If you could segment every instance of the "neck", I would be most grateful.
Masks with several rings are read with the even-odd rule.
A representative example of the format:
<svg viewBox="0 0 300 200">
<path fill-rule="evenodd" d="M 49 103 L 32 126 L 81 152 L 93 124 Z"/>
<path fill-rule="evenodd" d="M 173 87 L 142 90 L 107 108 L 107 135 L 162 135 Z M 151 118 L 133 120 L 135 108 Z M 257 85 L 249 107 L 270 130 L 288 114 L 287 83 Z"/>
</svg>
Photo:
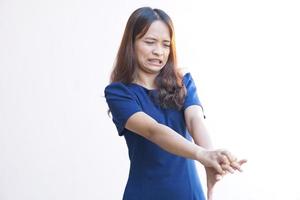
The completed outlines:
<svg viewBox="0 0 300 200">
<path fill-rule="evenodd" d="M 137 71 L 136 77 L 134 81 L 134 83 L 136 83 L 150 89 L 155 89 L 156 87 L 155 83 L 155 79 L 157 75 L 158 74 L 154 74 L 144 73 L 143 72 L 139 70 L 140 71 Z"/>
</svg>

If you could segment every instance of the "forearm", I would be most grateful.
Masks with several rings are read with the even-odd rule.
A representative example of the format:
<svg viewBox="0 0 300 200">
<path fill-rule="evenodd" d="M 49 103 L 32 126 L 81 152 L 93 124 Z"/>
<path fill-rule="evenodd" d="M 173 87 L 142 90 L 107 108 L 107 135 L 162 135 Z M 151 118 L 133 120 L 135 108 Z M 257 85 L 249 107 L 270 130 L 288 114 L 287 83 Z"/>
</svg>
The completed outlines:
<svg viewBox="0 0 300 200">
<path fill-rule="evenodd" d="M 158 123 L 153 127 L 151 131 L 151 137 L 148 138 L 149 140 L 158 145 L 165 150 L 171 153 L 188 158 L 200 161 L 201 163 L 201 153 L 203 150 L 203 148 L 189 141 L 173 130 L 167 126 Z"/>
</svg>

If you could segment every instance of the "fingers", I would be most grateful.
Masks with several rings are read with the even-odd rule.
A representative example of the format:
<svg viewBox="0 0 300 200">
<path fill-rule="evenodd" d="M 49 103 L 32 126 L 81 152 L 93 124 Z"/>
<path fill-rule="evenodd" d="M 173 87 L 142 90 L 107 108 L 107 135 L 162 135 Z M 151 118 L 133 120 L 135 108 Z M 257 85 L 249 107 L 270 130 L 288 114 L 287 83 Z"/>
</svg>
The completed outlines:
<svg viewBox="0 0 300 200">
<path fill-rule="evenodd" d="M 233 174 L 235 170 L 231 165 L 232 164 L 225 164 L 227 165 L 223 164 L 221 166 L 223 170 L 229 172 Z"/>
<path fill-rule="evenodd" d="M 237 162 L 241 165 L 243 165 L 245 163 L 247 163 L 247 160 L 245 159 L 243 159 Z"/>
<path fill-rule="evenodd" d="M 241 167 L 243 164 L 247 162 L 247 160 L 246 159 L 242 159 L 242 160 L 232 163 L 233 167 L 235 167 L 238 171 L 242 172 L 243 171 Z"/>
<path fill-rule="evenodd" d="M 219 164 L 220 164 L 223 171 L 221 175 L 225 175 L 224 174 L 226 171 L 232 173 L 234 173 L 234 168 L 232 168 L 231 163 L 235 161 L 236 159 L 231 153 L 225 150 L 219 150 L 218 153 L 218 158 Z"/>
<path fill-rule="evenodd" d="M 237 162 L 233 162 L 230 164 L 232 168 L 241 172 L 242 172 L 242 170 L 240 164 Z"/>
<path fill-rule="evenodd" d="M 221 150 L 221 154 L 225 156 L 226 156 L 227 160 L 228 158 L 230 163 L 237 161 L 237 158 L 230 152 L 226 150 Z"/>
<path fill-rule="evenodd" d="M 243 160 L 239 160 L 232 154 L 229 151 L 225 150 L 215 150 L 213 151 L 206 151 L 206 157 L 207 158 L 203 159 L 202 164 L 203 164 L 208 167 L 213 167 L 220 176 L 215 177 L 219 180 L 223 177 L 222 176 L 226 174 L 226 172 L 233 173 L 237 170 L 241 172 L 242 172 L 241 166 L 248 161 L 244 159 Z"/>
<path fill-rule="evenodd" d="M 212 167 L 218 172 L 216 173 L 223 174 L 224 172 L 224 171 L 222 167 L 218 162 L 214 162 Z"/>
<path fill-rule="evenodd" d="M 248 161 L 245 159 L 239 160 L 230 152 L 226 150 L 222 149 L 220 151 L 219 149 L 220 156 L 219 161 L 221 162 L 221 166 L 223 170 L 232 173 L 234 173 L 235 170 L 242 172 L 241 166 Z"/>
<path fill-rule="evenodd" d="M 223 177 L 222 175 L 218 174 L 216 174 L 215 177 L 216 181 L 220 181 Z"/>
<path fill-rule="evenodd" d="M 218 162 L 221 163 L 226 164 L 230 164 L 230 162 L 226 155 L 224 155 L 220 152 L 217 154 L 219 154 L 218 157 Z"/>
<path fill-rule="evenodd" d="M 227 174 L 227 172 L 234 173 L 234 169 L 228 164 L 220 164 L 216 162 L 214 166 L 212 167 L 214 168 L 216 172 L 215 177 L 218 182 L 220 180 L 224 177 L 223 176 Z"/>
</svg>

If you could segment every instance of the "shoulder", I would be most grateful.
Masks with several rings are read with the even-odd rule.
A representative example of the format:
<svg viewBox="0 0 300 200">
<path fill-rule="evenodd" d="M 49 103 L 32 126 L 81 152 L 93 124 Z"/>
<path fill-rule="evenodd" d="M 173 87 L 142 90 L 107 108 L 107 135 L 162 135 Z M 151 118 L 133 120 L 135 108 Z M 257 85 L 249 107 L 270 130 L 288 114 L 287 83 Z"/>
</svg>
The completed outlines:
<svg viewBox="0 0 300 200">
<path fill-rule="evenodd" d="M 119 90 L 129 90 L 129 86 L 127 84 L 120 82 L 113 82 L 109 84 L 105 87 L 104 91 Z"/>
<path fill-rule="evenodd" d="M 114 89 L 123 88 L 125 85 L 121 82 L 114 82 L 109 84 L 105 87 L 105 91 L 109 91 Z"/>
<path fill-rule="evenodd" d="M 189 84 L 194 82 L 193 78 L 190 72 L 186 72 L 183 76 L 182 80 L 185 85 L 185 86 L 189 85 Z"/>
<path fill-rule="evenodd" d="M 106 97 L 110 95 L 126 95 L 126 96 L 128 95 L 133 96 L 133 94 L 129 87 L 125 84 L 121 82 L 115 82 L 111 83 L 105 87 L 104 92 Z"/>
<path fill-rule="evenodd" d="M 183 80 L 188 80 L 192 78 L 192 76 L 190 72 L 186 72 L 183 76 Z"/>
<path fill-rule="evenodd" d="M 178 72 L 182 78 L 183 81 L 186 82 L 191 79 L 192 79 L 192 76 L 190 71 L 188 67 L 187 69 L 186 67 L 184 68 L 178 68 Z"/>
</svg>

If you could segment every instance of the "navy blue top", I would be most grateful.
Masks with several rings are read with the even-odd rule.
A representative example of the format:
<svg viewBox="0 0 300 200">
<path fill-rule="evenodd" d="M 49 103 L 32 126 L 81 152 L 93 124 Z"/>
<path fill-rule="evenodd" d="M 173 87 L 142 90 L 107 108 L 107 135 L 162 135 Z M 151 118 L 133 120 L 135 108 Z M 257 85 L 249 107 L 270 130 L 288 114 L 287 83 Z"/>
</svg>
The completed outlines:
<svg viewBox="0 0 300 200">
<path fill-rule="evenodd" d="M 192 139 L 185 125 L 184 110 L 189 106 L 194 105 L 198 105 L 202 107 L 198 97 L 195 84 L 190 73 L 186 73 L 182 79 L 187 89 L 187 93 L 183 108 L 179 111 L 175 109 L 163 109 L 156 103 L 151 96 L 156 94 L 158 90 L 150 90 L 140 85 L 134 83 L 126 84 L 119 82 L 112 83 L 105 88 L 105 95 L 107 103 L 112 114 L 115 125 L 120 136 L 124 135 L 128 148 L 130 163 L 130 170 L 128 179 L 123 196 L 123 200 L 203 200 L 205 199 L 195 165 L 194 160 L 189 159 L 169 153 L 150 141 L 139 135 L 129 130 L 124 127 L 128 118 L 133 114 L 140 111 L 144 112 L 152 117 L 159 123 L 166 125 L 187 139 L 191 141 Z"/>
</svg>

